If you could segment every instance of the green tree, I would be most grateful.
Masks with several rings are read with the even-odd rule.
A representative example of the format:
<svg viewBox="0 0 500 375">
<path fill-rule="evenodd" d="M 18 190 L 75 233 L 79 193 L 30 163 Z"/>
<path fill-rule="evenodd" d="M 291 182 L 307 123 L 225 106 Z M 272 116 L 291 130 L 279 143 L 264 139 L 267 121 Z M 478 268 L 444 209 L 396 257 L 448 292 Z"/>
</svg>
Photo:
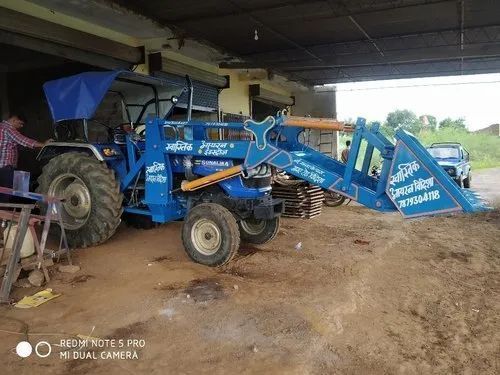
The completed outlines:
<svg viewBox="0 0 500 375">
<path fill-rule="evenodd" d="M 454 119 L 448 118 L 443 119 L 439 124 L 439 129 L 447 129 L 462 130 L 466 130 L 467 128 L 465 121 L 465 119 L 461 118 L 453 120 Z"/>
<path fill-rule="evenodd" d="M 409 110 L 396 110 L 396 111 L 389 113 L 385 124 L 388 128 L 394 132 L 396 128 L 400 127 L 412 133 L 417 134 L 422 128 L 422 123 L 415 113 Z"/>
<path fill-rule="evenodd" d="M 425 130 L 429 130 L 434 131 L 437 129 L 437 120 L 435 116 L 429 115 L 421 115 L 419 119 L 422 124 L 422 128 Z"/>
</svg>

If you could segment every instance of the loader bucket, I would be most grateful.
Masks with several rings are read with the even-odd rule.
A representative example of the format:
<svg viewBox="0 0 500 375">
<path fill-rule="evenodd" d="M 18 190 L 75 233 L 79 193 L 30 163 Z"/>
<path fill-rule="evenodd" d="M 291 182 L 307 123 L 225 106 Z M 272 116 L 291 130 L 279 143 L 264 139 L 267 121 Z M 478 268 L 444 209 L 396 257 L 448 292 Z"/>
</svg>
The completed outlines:
<svg viewBox="0 0 500 375">
<path fill-rule="evenodd" d="M 400 212 L 406 218 L 443 213 L 458 212 L 476 212 L 488 209 L 487 204 L 476 194 L 472 191 L 459 188 L 457 185 L 414 136 L 401 129 L 396 132 L 396 144 L 392 163 L 386 187 L 386 193 Z"/>
</svg>

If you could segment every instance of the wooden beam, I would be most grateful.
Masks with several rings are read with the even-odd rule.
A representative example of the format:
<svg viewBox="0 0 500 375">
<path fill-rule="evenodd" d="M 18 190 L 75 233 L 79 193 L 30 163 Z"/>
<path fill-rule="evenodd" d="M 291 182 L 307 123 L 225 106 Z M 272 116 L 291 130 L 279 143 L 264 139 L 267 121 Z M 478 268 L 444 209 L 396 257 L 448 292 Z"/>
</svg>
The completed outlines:
<svg viewBox="0 0 500 375">
<path fill-rule="evenodd" d="M 11 63 L 7 66 L 7 72 L 19 72 L 31 70 L 48 68 L 52 67 L 59 66 L 65 61 L 58 58 L 37 58 L 26 61 Z"/>
<path fill-rule="evenodd" d="M 0 8 L 0 30 L 6 31 L 68 47 L 110 57 L 133 64 L 140 64 L 144 62 L 144 52 L 142 47 L 133 47 L 104 38 L 40 19 L 18 12 L 5 8 Z"/>
<path fill-rule="evenodd" d="M 89 52 L 83 50 L 54 43 L 31 37 L 0 30 L 0 43 L 11 45 L 63 58 L 72 61 L 76 61 L 90 65 L 107 69 L 127 69 L 132 64 L 127 62 L 110 57 Z"/>
</svg>

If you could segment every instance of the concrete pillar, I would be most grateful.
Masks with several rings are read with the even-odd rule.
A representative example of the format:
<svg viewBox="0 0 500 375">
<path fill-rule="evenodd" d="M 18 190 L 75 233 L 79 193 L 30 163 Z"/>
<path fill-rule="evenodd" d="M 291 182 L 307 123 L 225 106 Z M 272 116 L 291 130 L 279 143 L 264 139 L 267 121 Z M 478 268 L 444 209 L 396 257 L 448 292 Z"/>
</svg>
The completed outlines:
<svg viewBox="0 0 500 375">
<path fill-rule="evenodd" d="M 315 88 L 305 91 L 299 91 L 294 93 L 295 99 L 295 104 L 292 108 L 292 115 L 301 116 L 321 117 L 326 118 L 336 118 L 337 114 L 336 109 L 336 86 L 324 86 Z M 308 144 L 311 147 L 332 157 L 337 158 L 339 145 L 338 144 L 339 135 L 337 131 L 330 132 L 328 131 L 311 130 L 304 135 L 304 139 Z"/>
</svg>

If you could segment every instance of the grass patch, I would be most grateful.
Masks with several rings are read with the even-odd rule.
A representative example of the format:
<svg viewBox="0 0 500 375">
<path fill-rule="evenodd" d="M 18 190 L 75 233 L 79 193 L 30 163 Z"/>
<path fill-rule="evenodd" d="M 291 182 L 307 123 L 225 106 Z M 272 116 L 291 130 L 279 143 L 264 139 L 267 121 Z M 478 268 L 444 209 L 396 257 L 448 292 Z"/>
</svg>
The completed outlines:
<svg viewBox="0 0 500 375">
<path fill-rule="evenodd" d="M 433 143 L 451 141 L 460 143 L 469 151 L 471 159 L 471 164 L 474 170 L 488 168 L 496 167 L 500 166 L 500 137 L 485 134 L 471 133 L 464 131 L 459 131 L 451 129 L 441 129 L 443 130 L 432 132 L 422 132 L 416 136 L 426 147 Z"/>
</svg>

